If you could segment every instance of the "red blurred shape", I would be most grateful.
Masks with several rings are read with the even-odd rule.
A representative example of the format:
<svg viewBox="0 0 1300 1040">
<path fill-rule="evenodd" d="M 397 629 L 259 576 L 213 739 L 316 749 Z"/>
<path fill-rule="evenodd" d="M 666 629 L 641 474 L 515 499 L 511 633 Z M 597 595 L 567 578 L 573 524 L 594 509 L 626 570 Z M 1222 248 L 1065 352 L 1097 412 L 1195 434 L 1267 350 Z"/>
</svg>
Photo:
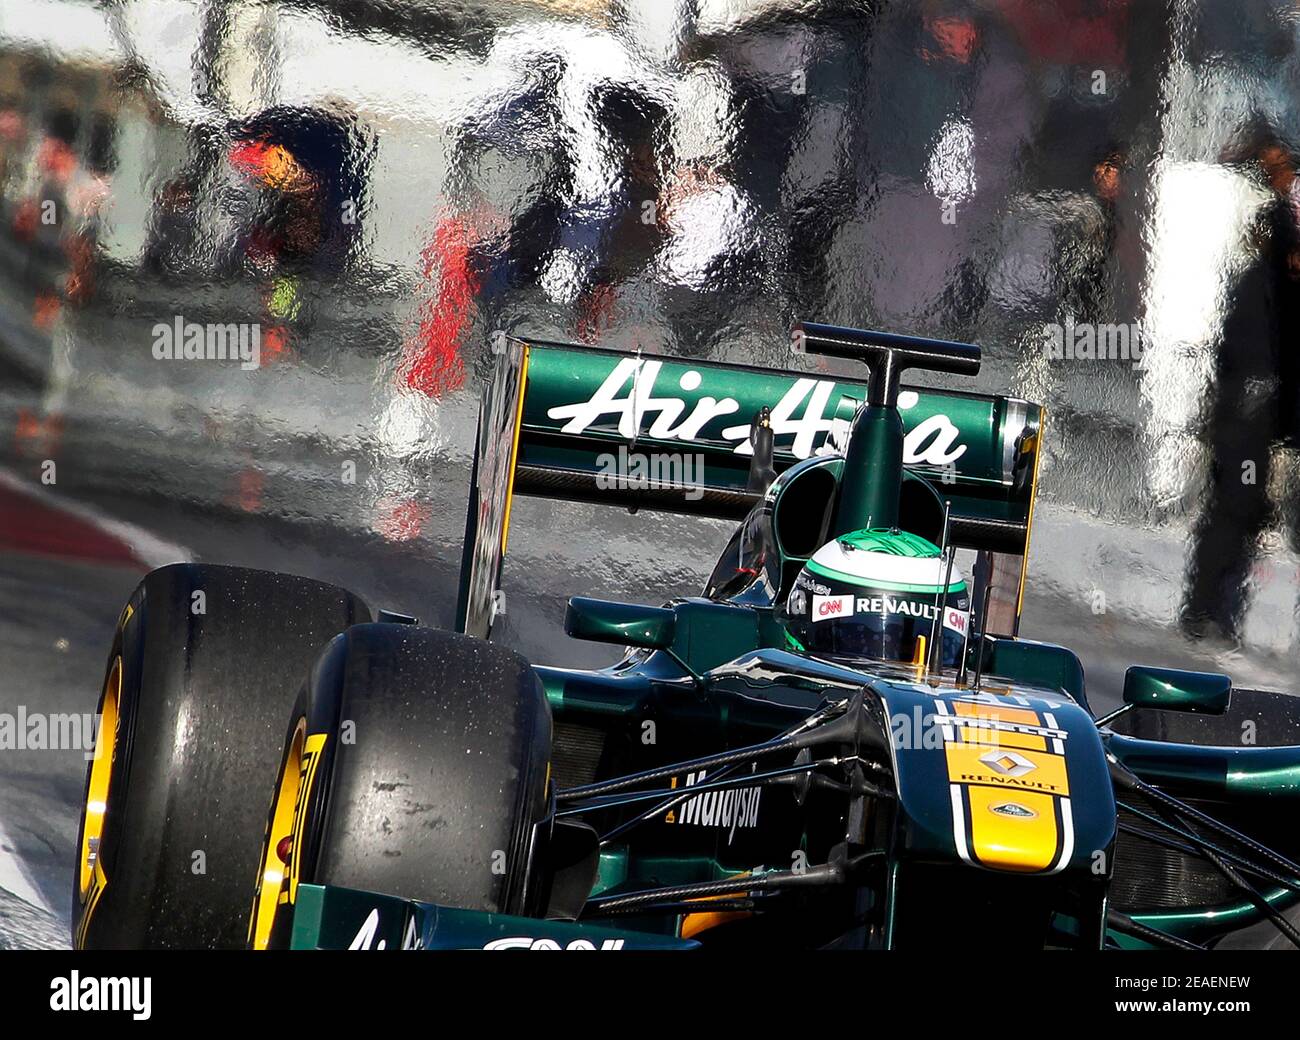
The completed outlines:
<svg viewBox="0 0 1300 1040">
<path fill-rule="evenodd" d="M 32 197 L 19 202 L 15 209 L 12 219 L 12 226 L 14 237 L 20 241 L 30 241 L 34 235 L 38 224 L 40 212 L 40 202 Z"/>
<path fill-rule="evenodd" d="M 469 263 L 474 228 L 470 220 L 451 216 L 437 225 L 433 240 L 421 253 L 424 283 L 429 285 L 437 277 L 439 286 L 436 298 L 421 305 L 419 327 L 415 338 L 406 344 L 398 376 L 407 388 L 435 398 L 462 387 L 465 377 L 464 361 L 460 353 L 460 340 L 469 322 L 480 281 Z"/>
<path fill-rule="evenodd" d="M 1130 7 L 1128 0 L 1116 0 L 1100 5 L 1091 0 L 1063 0 L 1050 4 L 1037 0 L 1011 0 L 1001 7 L 1002 14 L 1014 28 L 1028 53 L 1038 61 L 1062 65 L 1076 65 L 1088 68 L 1127 68 L 1126 48 Z"/>
<path fill-rule="evenodd" d="M 237 142 L 230 147 L 228 154 L 229 160 L 236 170 L 249 176 L 261 176 L 265 173 L 270 146 L 268 142 L 259 140 L 246 140 Z"/>
<path fill-rule="evenodd" d="M 45 501 L 35 493 L 30 494 L 5 482 L 0 482 L 0 550 L 5 551 L 131 565 L 143 570 L 148 568 L 135 554 L 129 543 L 94 524 L 62 509 L 56 503 Z"/>
<path fill-rule="evenodd" d="M 63 415 L 57 413 L 44 418 L 40 417 L 28 408 L 20 408 L 15 426 L 15 446 L 18 454 L 24 456 L 39 454 L 45 457 L 50 457 L 56 452 L 60 444 L 64 425 Z"/>
<path fill-rule="evenodd" d="M 414 499 L 386 499 L 378 503 L 379 512 L 373 529 L 384 539 L 391 542 L 404 542 L 414 540 L 420 536 L 424 525 L 432 515 L 431 507 Z"/>
<path fill-rule="evenodd" d="M 581 342 L 591 344 L 599 342 L 614 325 L 616 297 L 614 286 L 607 284 L 599 284 L 587 295 L 580 308 L 580 314 L 576 329 L 577 337 Z"/>
<path fill-rule="evenodd" d="M 41 292 L 36 294 L 33 304 L 32 324 L 36 328 L 43 331 L 50 329 L 57 318 L 61 307 L 61 302 L 57 294 L 46 292 Z"/>
<path fill-rule="evenodd" d="M 260 355 L 259 368 L 287 357 L 289 349 L 289 332 L 283 325 L 270 325 L 262 327 L 260 335 Z"/>
<path fill-rule="evenodd" d="M 255 467 L 249 466 L 242 469 L 239 475 L 235 499 L 236 506 L 246 512 L 256 512 L 261 508 L 265 482 L 265 475 Z"/>
<path fill-rule="evenodd" d="M 927 28 L 944 56 L 964 64 L 970 61 L 978 42 L 978 29 L 970 19 L 962 16 L 942 16 L 927 19 Z M 927 59 L 933 56 L 928 50 L 923 52 Z"/>
<path fill-rule="evenodd" d="M 42 141 L 37 154 L 37 164 L 42 173 L 64 183 L 75 172 L 77 165 L 76 155 L 69 145 L 56 138 L 47 137 Z"/>
</svg>

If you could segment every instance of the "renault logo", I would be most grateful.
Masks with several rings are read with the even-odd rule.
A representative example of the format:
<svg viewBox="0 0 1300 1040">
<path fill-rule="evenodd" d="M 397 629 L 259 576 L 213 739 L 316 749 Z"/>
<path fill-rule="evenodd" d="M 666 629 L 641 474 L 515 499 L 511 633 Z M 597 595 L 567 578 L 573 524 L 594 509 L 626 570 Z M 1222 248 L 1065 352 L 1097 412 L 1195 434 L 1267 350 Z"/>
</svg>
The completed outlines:
<svg viewBox="0 0 1300 1040">
<path fill-rule="evenodd" d="M 993 749 L 980 756 L 979 761 L 998 773 L 1007 776 L 1015 778 L 1021 777 L 1037 768 L 1035 764 L 1023 756 L 1013 751 L 1002 749 Z"/>
</svg>

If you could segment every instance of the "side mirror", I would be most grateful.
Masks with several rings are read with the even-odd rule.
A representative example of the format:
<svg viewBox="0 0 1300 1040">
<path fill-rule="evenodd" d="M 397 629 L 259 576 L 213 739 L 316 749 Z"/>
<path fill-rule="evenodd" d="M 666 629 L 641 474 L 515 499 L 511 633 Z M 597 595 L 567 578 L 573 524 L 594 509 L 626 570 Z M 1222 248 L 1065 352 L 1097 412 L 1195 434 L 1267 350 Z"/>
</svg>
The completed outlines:
<svg viewBox="0 0 1300 1040">
<path fill-rule="evenodd" d="M 583 597 L 575 597 L 569 600 L 565 618 L 565 630 L 568 635 L 578 639 L 651 649 L 668 649 L 674 641 L 676 616 L 673 609 L 615 602 Z"/>
<path fill-rule="evenodd" d="M 1220 674 L 1140 666 L 1132 666 L 1126 672 L 1123 693 L 1124 704 L 1137 708 L 1150 708 L 1202 714 L 1222 714 L 1228 707 L 1232 685 L 1230 677 Z"/>
</svg>

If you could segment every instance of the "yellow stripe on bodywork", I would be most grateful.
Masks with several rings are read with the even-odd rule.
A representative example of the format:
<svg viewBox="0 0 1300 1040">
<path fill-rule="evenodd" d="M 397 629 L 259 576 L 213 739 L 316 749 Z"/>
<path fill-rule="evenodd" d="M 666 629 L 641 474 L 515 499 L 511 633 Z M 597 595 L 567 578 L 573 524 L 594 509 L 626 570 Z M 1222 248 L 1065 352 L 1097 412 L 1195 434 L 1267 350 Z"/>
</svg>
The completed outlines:
<svg viewBox="0 0 1300 1040">
<path fill-rule="evenodd" d="M 1052 795 L 1018 791 L 1013 794 L 989 787 L 969 784 L 964 791 L 969 806 L 971 851 L 981 865 L 1010 871 L 1041 872 L 1051 867 L 1059 854 L 1060 840 Z M 1009 805 L 1023 811 L 1014 815 L 993 810 Z"/>
<path fill-rule="evenodd" d="M 1012 730 L 989 727 L 974 727 L 964 726 L 959 731 L 959 738 L 963 743 L 1007 746 L 1015 748 L 1043 751 L 1047 749 L 1045 738 L 1035 734 L 1019 733 Z M 967 702 L 956 702 L 953 707 L 958 717 L 1034 726 L 1041 726 L 1041 721 L 1036 712 L 1026 709 L 984 705 Z"/>
<path fill-rule="evenodd" d="M 963 727 L 959 732 L 959 739 L 965 744 L 982 744 L 988 746 L 1001 746 L 1019 749 L 1025 749 L 1042 751 L 1046 750 L 1046 739 L 1041 736 L 991 728 L 979 728 Z"/>
<path fill-rule="evenodd" d="M 1064 756 L 1030 750 L 999 746 L 953 743 L 945 746 L 949 779 L 952 783 L 985 785 L 1004 791 L 1035 791 L 1062 796 L 1070 794 Z M 1032 768 L 1025 769 L 1021 762 L 1026 763 Z"/>
<path fill-rule="evenodd" d="M 958 701 L 951 704 L 955 714 L 960 717 L 986 719 L 1026 725 L 1041 725 L 1041 721 L 1037 713 L 1031 709 L 997 705 L 991 705 L 966 701 Z"/>
<path fill-rule="evenodd" d="M 1039 428 L 1033 438 L 1033 449 L 1035 453 L 1034 466 L 1030 487 L 1028 512 L 1026 522 L 1026 530 L 1016 608 L 1017 620 L 1022 613 L 1028 566 L 1028 561 L 1041 463 L 1043 438 L 1047 419 L 1047 408 L 1040 407 Z"/>
<path fill-rule="evenodd" d="M 522 428 L 522 418 L 527 385 L 530 349 L 526 344 L 523 348 L 523 358 L 520 371 L 519 386 L 519 394 L 516 410 L 504 509 L 501 542 L 501 553 L 505 555 L 507 547 L 515 478 Z"/>
<path fill-rule="evenodd" d="M 1061 869 L 1073 850 L 1072 817 L 1068 810 L 1069 783 L 1065 755 L 1050 748 L 1047 735 L 1018 732 L 1009 727 L 1047 728 L 1045 719 L 1035 710 L 1010 705 L 958 701 L 949 703 L 958 739 L 945 741 L 944 749 L 954 816 L 954 837 L 963 858 L 989 868 L 1026 873 Z M 1050 745 L 1063 750 L 1064 737 L 1052 740 Z M 977 719 L 987 726 L 971 725 Z"/>
</svg>

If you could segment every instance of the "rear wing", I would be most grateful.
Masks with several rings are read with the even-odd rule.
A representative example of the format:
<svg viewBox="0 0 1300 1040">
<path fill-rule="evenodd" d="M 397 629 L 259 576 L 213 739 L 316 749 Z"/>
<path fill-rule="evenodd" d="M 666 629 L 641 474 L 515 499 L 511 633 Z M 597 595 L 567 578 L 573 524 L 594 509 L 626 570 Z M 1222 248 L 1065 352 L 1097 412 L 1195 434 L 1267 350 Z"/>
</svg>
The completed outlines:
<svg viewBox="0 0 1300 1040">
<path fill-rule="evenodd" d="M 868 383 L 805 373 L 624 352 L 549 341 L 511 339 L 497 344 L 497 363 L 481 404 L 456 620 L 462 631 L 486 638 L 499 602 L 500 569 L 507 548 L 512 497 L 515 493 L 740 520 L 761 500 L 761 492 L 750 490 L 751 426 L 761 409 L 769 409 L 777 474 L 805 458 L 840 451 L 853 415 L 866 396 Z M 1020 610 L 1043 419 L 1042 407 L 1016 398 L 905 386 L 897 401 L 904 426 L 904 466 L 931 481 L 952 504 L 952 541 L 959 546 L 989 552 L 995 589 L 989 632 L 1013 635 Z"/>
</svg>

